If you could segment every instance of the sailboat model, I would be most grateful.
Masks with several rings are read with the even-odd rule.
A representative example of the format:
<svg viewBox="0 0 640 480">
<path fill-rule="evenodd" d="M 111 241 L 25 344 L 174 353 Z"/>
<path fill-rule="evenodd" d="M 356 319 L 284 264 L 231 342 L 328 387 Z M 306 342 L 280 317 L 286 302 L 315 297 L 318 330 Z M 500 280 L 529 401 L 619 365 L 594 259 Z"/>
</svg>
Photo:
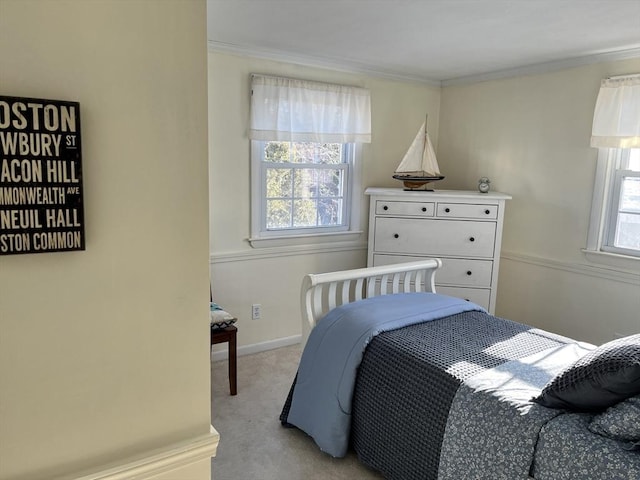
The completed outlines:
<svg viewBox="0 0 640 480">
<path fill-rule="evenodd" d="M 426 127 L 427 121 L 425 120 L 401 162 L 394 173 L 393 178 L 402 181 L 406 190 L 416 190 L 424 187 L 422 190 L 432 191 L 426 187 L 428 183 L 444 179 L 445 177 L 441 175 L 439 169 L 435 153 Z"/>
</svg>

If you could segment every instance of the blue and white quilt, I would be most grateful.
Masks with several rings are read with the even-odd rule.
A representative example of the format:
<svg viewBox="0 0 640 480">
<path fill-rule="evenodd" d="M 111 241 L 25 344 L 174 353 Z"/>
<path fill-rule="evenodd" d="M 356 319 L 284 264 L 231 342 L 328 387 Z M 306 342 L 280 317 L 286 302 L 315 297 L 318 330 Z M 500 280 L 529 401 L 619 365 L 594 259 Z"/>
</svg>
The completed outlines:
<svg viewBox="0 0 640 480">
<path fill-rule="evenodd" d="M 640 458 L 638 452 L 621 452 L 613 440 L 605 439 L 607 449 L 598 448 L 597 460 L 590 463 L 579 459 L 591 434 L 563 436 L 564 420 L 576 417 L 531 402 L 549 379 L 596 347 L 489 314 L 474 304 L 434 294 L 402 294 L 378 297 L 340 307 L 329 313 L 314 330 L 304 351 L 299 370 L 280 418 L 282 422 L 299 428 L 309 434 L 322 450 L 333 456 L 342 457 L 350 447 L 356 452 L 361 462 L 378 471 L 388 480 L 444 480 L 466 478 L 501 480 L 527 479 L 532 472 L 538 480 L 616 479 L 635 480 Z M 586 478 L 578 465 L 592 465 Z M 582 444 L 571 443 L 573 438 L 585 438 Z M 560 477 L 557 468 L 570 473 Z"/>
<path fill-rule="evenodd" d="M 383 332 L 433 320 L 468 311 L 485 311 L 481 306 L 460 299 L 431 293 L 404 293 L 400 294 L 378 296 L 347 304 L 334 309 L 321 319 L 311 333 L 301 358 L 287 419 L 288 423 L 297 427 L 311 436 L 321 450 L 335 457 L 343 457 L 348 451 L 353 391 L 357 370 L 365 349 L 373 337 Z"/>
</svg>

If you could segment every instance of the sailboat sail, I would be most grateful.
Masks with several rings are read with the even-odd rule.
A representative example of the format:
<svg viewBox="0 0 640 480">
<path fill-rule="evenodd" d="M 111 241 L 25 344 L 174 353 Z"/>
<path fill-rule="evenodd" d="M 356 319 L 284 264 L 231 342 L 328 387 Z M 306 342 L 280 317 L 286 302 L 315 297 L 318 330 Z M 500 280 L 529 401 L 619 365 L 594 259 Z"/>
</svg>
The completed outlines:
<svg viewBox="0 0 640 480">
<path fill-rule="evenodd" d="M 394 173 L 393 178 L 402 181 L 406 190 L 416 190 L 424 186 L 424 190 L 431 191 L 427 186 L 428 183 L 444 179 L 440 172 L 434 150 L 427 129 L 427 121 L 425 120 L 401 162 Z"/>
<path fill-rule="evenodd" d="M 426 128 L 426 120 L 422 125 L 408 150 L 394 173 L 398 176 L 436 178 L 441 176 L 433 146 Z"/>
</svg>

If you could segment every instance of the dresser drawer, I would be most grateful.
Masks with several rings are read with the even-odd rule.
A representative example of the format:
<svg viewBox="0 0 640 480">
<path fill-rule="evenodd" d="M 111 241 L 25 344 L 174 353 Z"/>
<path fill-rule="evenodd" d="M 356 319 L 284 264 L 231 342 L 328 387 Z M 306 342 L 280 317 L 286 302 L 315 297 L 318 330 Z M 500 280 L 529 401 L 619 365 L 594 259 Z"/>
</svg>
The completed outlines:
<svg viewBox="0 0 640 480">
<path fill-rule="evenodd" d="M 481 260 L 440 257 L 443 266 L 437 272 L 435 278 L 437 283 L 440 284 L 475 287 L 491 287 L 491 283 L 493 262 L 490 260 Z M 417 261 L 424 260 L 431 257 L 374 254 L 373 257 L 373 266 L 378 266 Z"/>
<path fill-rule="evenodd" d="M 472 222 L 449 220 L 415 219 L 393 218 L 379 217 L 375 219 L 374 250 L 381 253 L 392 253 L 436 256 L 463 256 L 492 258 L 494 253 L 494 247 L 496 224 L 492 222 Z"/>
<path fill-rule="evenodd" d="M 498 218 L 498 205 L 469 204 L 453 203 L 438 203 L 437 210 L 437 216 L 447 218 L 458 218 L 485 219 L 494 220 Z"/>
<path fill-rule="evenodd" d="M 492 268 L 493 262 L 489 260 L 455 259 L 450 258 L 442 258 L 443 265 L 436 275 L 436 282 L 440 284 L 444 284 L 461 286 L 484 287 L 488 288 L 491 287 Z"/>
<path fill-rule="evenodd" d="M 440 294 L 447 295 L 467 300 L 473 302 L 489 311 L 490 311 L 490 298 L 491 290 L 487 289 L 440 286 L 436 281 L 436 292 Z"/>
<path fill-rule="evenodd" d="M 381 215 L 391 215 L 414 216 L 418 216 L 433 217 L 435 210 L 435 202 L 417 202 L 395 201 L 386 201 L 378 200 L 376 203 L 376 214 Z"/>
</svg>

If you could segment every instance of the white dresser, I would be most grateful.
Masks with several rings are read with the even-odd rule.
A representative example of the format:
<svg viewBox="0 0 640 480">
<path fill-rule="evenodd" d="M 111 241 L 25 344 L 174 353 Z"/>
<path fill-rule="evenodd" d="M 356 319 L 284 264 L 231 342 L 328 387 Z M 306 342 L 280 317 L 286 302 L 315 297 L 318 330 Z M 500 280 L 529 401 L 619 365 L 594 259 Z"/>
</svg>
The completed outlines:
<svg viewBox="0 0 640 480">
<path fill-rule="evenodd" d="M 436 275 L 436 289 L 438 293 L 464 298 L 475 302 L 494 314 L 505 203 L 511 196 L 499 192 L 482 193 L 475 191 L 437 190 L 432 192 L 418 191 L 405 191 L 400 188 L 372 188 L 366 188 L 365 193 L 370 196 L 369 234 L 368 243 L 368 266 L 374 266 L 419 260 L 423 258 L 437 257 L 442 259 L 443 266 Z"/>
</svg>

